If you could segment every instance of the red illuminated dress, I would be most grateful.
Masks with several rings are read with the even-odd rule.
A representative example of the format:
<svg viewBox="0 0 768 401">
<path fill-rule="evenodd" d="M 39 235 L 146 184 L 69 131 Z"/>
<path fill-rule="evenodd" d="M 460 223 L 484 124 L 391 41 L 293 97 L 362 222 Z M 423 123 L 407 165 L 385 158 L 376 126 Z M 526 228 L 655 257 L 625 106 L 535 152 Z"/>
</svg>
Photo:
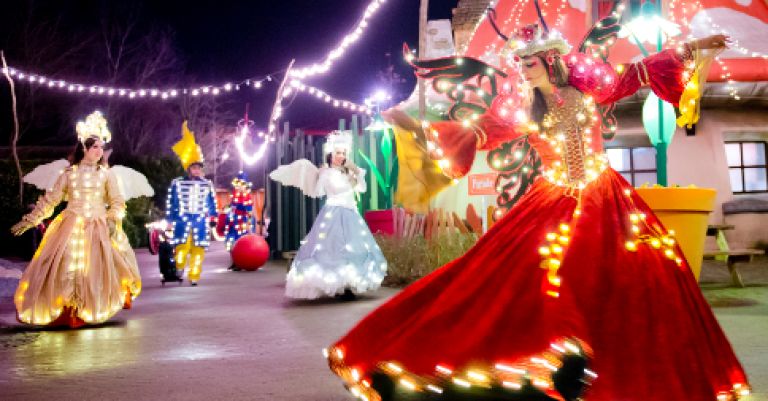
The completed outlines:
<svg viewBox="0 0 768 401">
<path fill-rule="evenodd" d="M 746 376 L 672 236 L 624 178 L 607 165 L 596 123 L 596 104 L 609 104 L 648 84 L 660 97 L 676 105 L 682 91 L 683 59 L 674 51 L 665 51 L 628 66 L 617 76 L 609 66 L 593 64 L 582 55 L 568 56 L 569 86 L 560 89 L 560 101 L 547 99 L 549 111 L 537 132 L 528 138 L 541 157 L 545 169 L 528 193 L 467 253 L 410 286 L 361 321 L 327 351 L 331 369 L 343 379 L 352 392 L 367 400 L 387 399 L 390 391 L 414 390 L 426 399 L 458 399 L 462 389 L 479 391 L 471 399 L 535 399 L 535 389 L 551 399 L 577 399 L 558 390 L 554 374 L 568 355 L 586 354 L 592 384 L 583 395 L 586 400 L 690 401 L 736 399 L 747 387 Z M 493 142 L 519 136 L 491 110 L 468 129 L 454 122 L 435 123 L 442 148 L 452 161 Z M 532 398 L 514 398 L 527 387 Z M 383 377 L 395 386 L 375 383 Z M 593 73 L 597 67 L 605 76 Z"/>
</svg>

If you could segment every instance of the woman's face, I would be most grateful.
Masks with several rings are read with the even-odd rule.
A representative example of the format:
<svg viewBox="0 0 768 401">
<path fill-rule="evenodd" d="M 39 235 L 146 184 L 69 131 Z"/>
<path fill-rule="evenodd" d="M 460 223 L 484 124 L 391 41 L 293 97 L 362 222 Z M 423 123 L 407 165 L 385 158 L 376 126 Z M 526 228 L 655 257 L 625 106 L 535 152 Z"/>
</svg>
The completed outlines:
<svg viewBox="0 0 768 401">
<path fill-rule="evenodd" d="M 538 56 L 535 55 L 522 58 L 522 74 L 526 81 L 530 82 L 533 87 L 539 87 L 549 81 L 548 79 L 547 70 Z"/>
<path fill-rule="evenodd" d="M 102 157 L 104 153 L 104 143 L 98 138 L 89 149 L 88 147 L 85 152 L 84 159 L 87 163 L 97 163 Z"/>
<path fill-rule="evenodd" d="M 337 148 L 333 150 L 332 162 L 333 166 L 340 166 L 344 164 L 346 160 L 346 150 L 342 148 Z"/>
</svg>

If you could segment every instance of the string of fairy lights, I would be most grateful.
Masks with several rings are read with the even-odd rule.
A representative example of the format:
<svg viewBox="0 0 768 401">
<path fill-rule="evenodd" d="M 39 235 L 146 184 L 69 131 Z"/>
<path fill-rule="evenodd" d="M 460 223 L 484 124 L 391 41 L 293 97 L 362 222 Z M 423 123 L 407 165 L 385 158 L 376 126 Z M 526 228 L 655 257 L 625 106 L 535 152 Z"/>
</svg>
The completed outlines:
<svg viewBox="0 0 768 401">
<path fill-rule="evenodd" d="M 334 97 L 322 89 L 303 83 L 301 79 L 329 72 L 335 61 L 344 56 L 349 47 L 359 40 L 369 26 L 369 21 L 374 17 L 386 0 L 371 0 L 354 30 L 345 36 L 337 47 L 328 52 L 323 62 L 306 67 L 286 70 L 284 80 L 291 78 L 289 87 L 285 87 L 281 84 L 269 123 L 267 132 L 259 131 L 258 135 L 263 141 L 252 153 L 245 150 L 245 141 L 250 133 L 250 127 L 237 126 L 239 134 L 235 139 L 235 145 L 243 161 L 247 164 L 253 164 L 263 156 L 269 143 L 275 142 L 277 121 L 283 114 L 283 101 L 293 93 L 306 93 L 314 96 L 329 106 L 370 115 L 373 111 L 367 106 Z M 50 77 L 42 74 L 8 66 L 1 68 L 0 72 L 10 79 L 39 87 L 74 95 L 93 96 L 109 98 L 121 98 L 131 100 L 154 100 L 167 101 L 187 96 L 194 97 L 217 96 L 239 91 L 245 88 L 256 90 L 262 89 L 266 83 L 274 81 L 272 74 L 256 79 L 251 79 L 214 85 L 201 85 L 193 87 L 139 87 L 135 88 L 121 87 L 110 84 L 101 84 L 85 83 Z"/>
<path fill-rule="evenodd" d="M 98 83 L 85 83 L 51 77 L 31 71 L 10 66 L 2 68 L 1 72 L 17 81 L 74 95 L 82 95 L 111 97 L 131 99 L 147 99 L 168 100 L 186 96 L 217 96 L 247 88 L 258 90 L 263 88 L 265 84 L 274 80 L 273 74 L 257 79 L 247 79 L 239 81 L 232 81 L 219 84 L 210 84 L 191 87 L 120 87 L 112 84 Z M 365 10 L 362 17 L 353 31 L 345 36 L 337 47 L 328 52 L 323 62 L 313 64 L 309 67 L 295 69 L 285 72 L 292 77 L 301 79 L 330 71 L 333 63 L 344 55 L 350 46 L 359 40 L 369 26 L 370 19 L 375 16 L 381 6 L 387 0 L 372 0 Z M 322 93 L 319 97 L 331 106 L 344 108 L 354 111 L 365 111 L 367 107 L 345 100 L 336 98 L 324 91 L 302 84 L 307 89 L 306 93 Z"/>
<path fill-rule="evenodd" d="M 291 77 L 303 79 L 312 76 L 329 72 L 335 61 L 342 57 L 350 46 L 357 42 L 369 26 L 369 20 L 377 13 L 381 6 L 387 0 L 373 0 L 368 4 L 362 17 L 353 31 L 345 36 L 337 47 L 328 53 L 323 62 L 319 63 L 315 63 L 308 67 L 292 69 L 290 72 Z"/>
<path fill-rule="evenodd" d="M 11 67 L 7 67 L 0 70 L 17 81 L 31 84 L 42 88 L 46 88 L 76 95 L 78 94 L 133 99 L 158 99 L 165 100 L 177 98 L 181 96 L 217 96 L 222 94 L 241 90 L 241 88 L 251 88 L 255 90 L 261 89 L 265 83 L 273 80 L 271 75 L 258 79 L 249 79 L 238 82 L 229 82 L 217 85 L 204 85 L 186 88 L 176 88 L 168 87 L 164 88 L 150 87 L 128 88 L 105 84 L 90 84 L 49 77 L 44 75 Z"/>
</svg>

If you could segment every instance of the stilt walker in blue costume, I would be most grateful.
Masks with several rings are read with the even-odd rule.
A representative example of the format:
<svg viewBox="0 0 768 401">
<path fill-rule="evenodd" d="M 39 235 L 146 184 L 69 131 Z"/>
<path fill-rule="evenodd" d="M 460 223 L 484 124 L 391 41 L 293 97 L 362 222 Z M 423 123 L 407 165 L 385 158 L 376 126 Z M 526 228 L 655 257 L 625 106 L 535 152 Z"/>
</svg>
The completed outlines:
<svg viewBox="0 0 768 401">
<path fill-rule="evenodd" d="M 187 174 L 172 181 L 168 191 L 166 219 L 172 226 L 173 237 L 169 241 L 175 246 L 174 257 L 177 269 L 182 270 L 189 264 L 188 279 L 192 286 L 196 286 L 200 278 L 205 251 L 209 244 L 211 232 L 210 224 L 215 224 L 217 216 L 217 210 L 215 196 L 215 190 L 211 181 L 205 178 L 203 168 L 203 155 L 199 145 L 195 144 L 194 134 L 187 128 L 187 122 L 184 122 L 182 128 L 182 139 L 173 146 L 173 151 L 178 155 Z"/>
</svg>

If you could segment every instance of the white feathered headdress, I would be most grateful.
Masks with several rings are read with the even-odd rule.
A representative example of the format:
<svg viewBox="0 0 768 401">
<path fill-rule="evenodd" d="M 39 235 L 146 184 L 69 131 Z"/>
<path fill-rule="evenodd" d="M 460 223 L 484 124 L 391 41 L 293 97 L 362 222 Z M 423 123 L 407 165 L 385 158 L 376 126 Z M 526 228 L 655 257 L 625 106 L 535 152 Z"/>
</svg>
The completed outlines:
<svg viewBox="0 0 768 401">
<path fill-rule="evenodd" d="M 353 144 L 353 137 L 351 131 L 343 131 L 338 130 L 330 132 L 328 136 L 323 148 L 325 156 L 326 155 L 332 152 L 337 148 L 341 148 L 345 150 L 348 157 L 351 155 Z"/>
</svg>

